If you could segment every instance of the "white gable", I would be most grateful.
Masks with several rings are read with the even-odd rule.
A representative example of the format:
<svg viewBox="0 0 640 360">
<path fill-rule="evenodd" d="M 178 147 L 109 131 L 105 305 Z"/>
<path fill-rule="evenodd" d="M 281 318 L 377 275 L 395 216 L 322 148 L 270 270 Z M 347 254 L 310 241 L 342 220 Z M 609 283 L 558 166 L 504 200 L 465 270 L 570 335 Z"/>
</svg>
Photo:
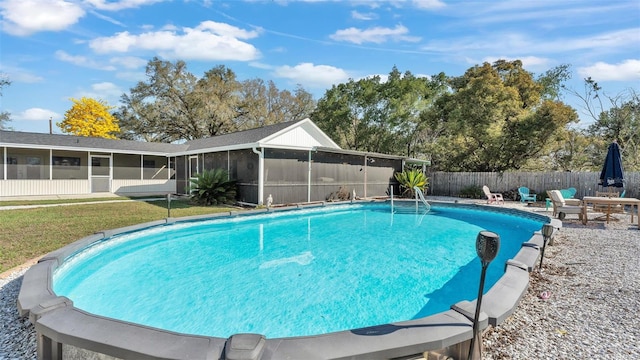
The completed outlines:
<svg viewBox="0 0 640 360">
<path fill-rule="evenodd" d="M 309 119 L 305 119 L 262 140 L 261 143 L 267 145 L 273 145 L 299 147 L 323 147 L 339 149 L 341 148 L 313 123 Z"/>
</svg>

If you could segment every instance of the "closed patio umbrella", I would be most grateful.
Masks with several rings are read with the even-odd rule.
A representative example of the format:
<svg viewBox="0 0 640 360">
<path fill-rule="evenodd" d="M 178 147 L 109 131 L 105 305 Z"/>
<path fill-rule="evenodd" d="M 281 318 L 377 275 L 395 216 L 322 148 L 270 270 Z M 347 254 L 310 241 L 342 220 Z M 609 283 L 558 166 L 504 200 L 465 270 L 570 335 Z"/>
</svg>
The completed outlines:
<svg viewBox="0 0 640 360">
<path fill-rule="evenodd" d="M 599 185 L 606 187 L 624 187 L 624 177 L 621 156 L 619 146 L 615 140 L 609 146 L 607 154 L 600 176 Z"/>
</svg>

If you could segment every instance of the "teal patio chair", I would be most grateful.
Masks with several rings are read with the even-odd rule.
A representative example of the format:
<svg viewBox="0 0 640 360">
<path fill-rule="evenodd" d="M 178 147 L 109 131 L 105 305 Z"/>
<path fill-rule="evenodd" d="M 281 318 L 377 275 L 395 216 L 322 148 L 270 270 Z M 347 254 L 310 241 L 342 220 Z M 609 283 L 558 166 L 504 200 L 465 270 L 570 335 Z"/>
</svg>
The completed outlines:
<svg viewBox="0 0 640 360">
<path fill-rule="evenodd" d="M 520 201 L 523 202 L 533 201 L 534 203 L 536 200 L 536 194 L 530 192 L 529 188 L 525 187 L 519 187 L 518 190 L 520 197 Z"/>
<path fill-rule="evenodd" d="M 574 187 L 570 187 L 566 189 L 561 189 L 560 191 L 562 195 L 565 199 L 570 199 L 574 198 L 574 197 L 577 192 L 577 191 Z"/>
</svg>

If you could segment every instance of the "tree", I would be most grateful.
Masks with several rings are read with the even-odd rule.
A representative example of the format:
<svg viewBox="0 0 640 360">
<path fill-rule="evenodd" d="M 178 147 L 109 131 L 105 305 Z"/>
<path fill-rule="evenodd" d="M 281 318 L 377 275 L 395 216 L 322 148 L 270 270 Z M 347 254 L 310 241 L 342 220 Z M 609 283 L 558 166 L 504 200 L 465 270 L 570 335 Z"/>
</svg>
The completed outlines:
<svg viewBox="0 0 640 360">
<path fill-rule="evenodd" d="M 236 124 L 239 130 L 243 130 L 284 122 L 303 119 L 309 117 L 315 107 L 315 102 L 311 94 L 298 85 L 292 94 L 289 90 L 278 90 L 273 80 L 266 83 L 261 79 L 250 79 L 242 82 L 241 91 L 242 103 L 240 110 L 240 114 L 236 121 Z"/>
<path fill-rule="evenodd" d="M 139 83 L 120 99 L 123 104 L 116 114 L 124 131 L 122 138 L 162 142 L 169 142 L 209 137 L 286 121 L 299 120 L 309 115 L 315 104 L 310 94 L 299 86 L 292 95 L 289 91 L 279 91 L 271 81 L 267 88 L 263 80 L 256 79 L 240 82 L 232 70 L 222 65 L 212 68 L 199 79 L 189 72 L 184 61 L 169 62 L 153 58 L 146 67 L 147 80 Z"/>
<path fill-rule="evenodd" d="M 554 100 L 560 100 L 562 93 L 565 88 L 563 84 L 567 80 L 571 79 L 570 66 L 569 64 L 562 64 L 545 72 L 544 74 L 538 76 L 537 81 L 542 88 L 542 96 L 547 99 Z"/>
<path fill-rule="evenodd" d="M 236 78 L 235 73 L 230 69 L 223 66 L 218 66 L 205 73 L 203 78 L 198 80 L 196 88 L 191 97 L 195 105 L 194 110 L 196 118 L 192 126 L 193 138 L 201 138 L 219 135 L 237 131 L 238 129 L 236 122 L 242 102 L 240 94 L 241 84 Z"/>
<path fill-rule="evenodd" d="M 420 116 L 433 102 L 444 88 L 439 81 L 421 77 L 416 77 L 409 72 L 401 73 L 395 66 L 391 71 L 386 82 L 378 76 L 369 77 L 356 81 L 352 79 L 345 83 L 335 85 L 318 101 L 316 109 L 311 116 L 312 120 L 324 131 L 331 135 L 340 146 L 347 149 L 403 155 L 415 155 L 418 150 L 421 129 Z"/>
<path fill-rule="evenodd" d="M 204 136 L 199 125 L 198 116 L 195 112 L 196 106 L 191 94 L 195 91 L 197 78 L 188 71 L 184 61 L 177 61 L 173 63 L 153 58 L 146 66 L 147 81 L 138 83 L 134 88 L 130 89 L 130 95 L 123 94 L 121 98 L 122 105 L 115 115 L 119 120 L 123 131 L 120 138 L 129 139 L 142 139 L 146 141 L 163 142 L 171 142 L 184 139 L 192 139 Z"/>
<path fill-rule="evenodd" d="M 599 165 L 594 163 L 592 154 L 595 148 L 600 147 L 600 142 L 587 135 L 582 131 L 578 129 L 568 129 L 565 131 L 559 131 L 553 134 L 549 140 L 547 148 L 541 156 L 530 158 L 521 169 L 524 171 L 595 171 Z"/>
<path fill-rule="evenodd" d="M 633 89 L 628 89 L 615 95 L 609 95 L 592 78 L 586 78 L 585 83 L 585 91 L 584 95 L 573 92 L 583 102 L 586 112 L 594 121 L 587 130 L 587 134 L 596 139 L 600 139 L 599 146 L 593 151 L 594 163 L 601 166 L 609 144 L 616 139 L 620 147 L 622 159 L 626 170 L 640 170 L 640 95 Z"/>
<path fill-rule="evenodd" d="M 9 129 L 9 128 L 6 124 L 11 121 L 10 117 L 10 113 L 5 111 L 1 111 L 0 114 L 0 130 Z M 5 77 L 4 74 L 0 74 L 0 96 L 2 96 L 2 89 L 6 86 L 10 85 L 11 83 L 8 78 Z"/>
<path fill-rule="evenodd" d="M 640 170 L 640 99 L 637 93 L 632 91 L 630 99 L 615 105 L 606 111 L 601 113 L 597 121 L 588 128 L 589 133 L 604 140 L 606 147 L 616 139 L 621 149 L 621 154 L 625 168 L 632 171 Z M 599 153 L 601 163 L 604 158 L 605 151 Z"/>
<path fill-rule="evenodd" d="M 555 87 L 537 82 L 532 75 L 522 67 L 521 61 L 507 61 L 501 60 L 492 64 L 486 63 L 469 68 L 462 76 L 449 79 L 451 91 L 443 96 L 424 118 L 427 123 L 440 129 L 441 134 L 435 142 L 427 147 L 432 153 L 433 169 L 448 171 L 487 171 L 496 172 L 521 169 L 529 159 L 541 156 L 556 133 L 565 129 L 569 123 L 577 121 L 577 115 L 572 108 L 556 99 L 551 90 Z M 546 81 L 554 85 L 555 79 Z"/>
<path fill-rule="evenodd" d="M 117 119 L 112 116 L 109 112 L 113 107 L 109 106 L 102 100 L 96 100 L 92 98 L 83 97 L 80 99 L 70 99 L 74 103 L 70 110 L 66 111 L 64 121 L 55 124 L 64 131 L 62 132 L 81 136 L 96 137 L 101 137 L 111 139 L 116 139 L 115 135 L 120 132 Z"/>
</svg>

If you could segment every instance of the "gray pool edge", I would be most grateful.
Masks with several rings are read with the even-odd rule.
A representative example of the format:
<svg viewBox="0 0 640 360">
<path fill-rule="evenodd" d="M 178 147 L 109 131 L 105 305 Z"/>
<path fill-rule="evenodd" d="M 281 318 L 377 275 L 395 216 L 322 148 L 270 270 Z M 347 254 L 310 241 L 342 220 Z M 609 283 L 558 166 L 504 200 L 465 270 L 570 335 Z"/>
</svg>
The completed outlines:
<svg viewBox="0 0 640 360">
<path fill-rule="evenodd" d="M 56 295 L 52 289 L 52 273 L 67 257 L 88 246 L 114 235 L 168 224 L 226 217 L 242 216 L 275 211 L 289 211 L 347 203 L 327 203 L 237 212 L 233 211 L 209 215 L 167 219 L 96 233 L 46 255 L 25 273 L 17 302 L 18 311 L 35 325 L 38 347 L 38 359 L 63 358 L 63 346 L 81 349 L 119 359 L 207 359 L 252 360 L 309 359 L 390 359 L 410 356 L 455 347 L 468 347 L 472 334 L 472 324 L 476 301 L 462 301 L 452 305 L 450 310 L 419 319 L 314 336 L 266 339 L 261 334 L 237 334 L 228 339 L 184 334 L 172 332 L 90 314 L 74 307 L 70 299 Z M 488 325 L 497 326 L 513 313 L 529 285 L 529 273 L 535 266 L 544 240 L 538 230 L 521 247 L 519 252 L 505 263 L 505 273 L 483 296 L 480 329 L 485 329 Z M 472 204 L 433 202 L 439 205 L 511 214 L 551 223 L 557 232 L 562 226 L 562 221 L 520 210 Z M 237 348 L 229 344 L 239 344 Z"/>
</svg>

